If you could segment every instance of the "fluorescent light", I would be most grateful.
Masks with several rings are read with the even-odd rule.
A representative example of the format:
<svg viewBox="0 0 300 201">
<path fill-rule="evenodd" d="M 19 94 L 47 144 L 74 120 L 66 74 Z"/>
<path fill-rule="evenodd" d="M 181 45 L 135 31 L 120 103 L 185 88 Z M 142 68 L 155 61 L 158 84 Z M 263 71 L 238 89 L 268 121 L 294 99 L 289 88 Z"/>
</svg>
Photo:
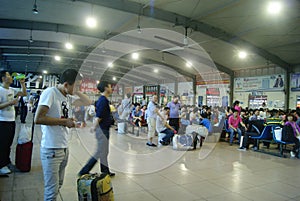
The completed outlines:
<svg viewBox="0 0 300 201">
<path fill-rule="evenodd" d="M 98 84 L 101 82 L 98 80 L 95 82 Z"/>
<path fill-rule="evenodd" d="M 39 77 L 41 80 L 43 78 L 41 74 Z"/>
<path fill-rule="evenodd" d="M 113 79 L 114 82 L 116 79 L 116 77 L 111 78 Z"/>
<path fill-rule="evenodd" d="M 61 59 L 61 57 L 57 55 L 55 55 L 54 58 L 56 61 L 60 61 Z"/>
<path fill-rule="evenodd" d="M 49 72 L 47 70 L 43 70 L 43 73 L 46 74 Z"/>
<path fill-rule="evenodd" d="M 158 73 L 158 69 L 154 69 L 154 72 L 157 73 Z"/>
<path fill-rule="evenodd" d="M 247 52 L 243 51 L 240 51 L 238 54 L 239 58 L 241 59 L 245 59 L 247 56 L 248 55 Z"/>
<path fill-rule="evenodd" d="M 69 42 L 68 41 L 65 45 L 66 49 L 73 49 L 73 45 Z"/>
<path fill-rule="evenodd" d="M 186 63 L 186 67 L 190 68 L 191 66 L 192 68 L 192 63 L 188 61 Z"/>
<path fill-rule="evenodd" d="M 113 67 L 113 63 L 111 62 L 109 62 L 108 65 L 108 67 L 112 68 Z"/>
<path fill-rule="evenodd" d="M 282 4 L 280 2 L 274 1 L 275 2 L 270 2 L 268 5 L 267 9 L 268 13 L 272 14 L 276 14 L 280 13 L 280 12 L 282 9 Z"/>
<path fill-rule="evenodd" d="M 95 18 L 93 17 L 88 17 L 86 20 L 86 25 L 90 28 L 95 28 L 97 26 L 97 22 Z"/>
<path fill-rule="evenodd" d="M 137 53 L 132 53 L 131 57 L 133 58 L 131 59 L 137 60 L 139 58 L 139 54 Z"/>
</svg>

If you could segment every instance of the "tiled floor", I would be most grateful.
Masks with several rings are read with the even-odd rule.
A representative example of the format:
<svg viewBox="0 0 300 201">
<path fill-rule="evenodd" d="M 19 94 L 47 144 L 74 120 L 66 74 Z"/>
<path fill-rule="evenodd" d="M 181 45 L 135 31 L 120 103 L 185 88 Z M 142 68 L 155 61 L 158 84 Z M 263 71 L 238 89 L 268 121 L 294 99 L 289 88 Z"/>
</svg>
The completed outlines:
<svg viewBox="0 0 300 201">
<path fill-rule="evenodd" d="M 172 150 L 171 147 L 164 147 L 154 148 L 146 147 L 144 136 L 138 138 L 127 135 L 119 135 L 112 129 L 109 161 L 111 166 L 117 173 L 116 177 L 112 179 L 116 201 L 220 201 L 246 201 L 250 200 L 259 201 L 271 200 L 276 201 L 293 201 L 300 200 L 300 160 L 278 157 L 251 151 L 239 152 L 236 146 L 230 146 L 226 143 L 204 143 L 203 147 L 194 151 L 185 152 Z M 43 180 L 39 155 L 39 145 L 41 136 L 40 127 L 36 125 L 32 170 L 28 173 L 11 173 L 8 178 L 0 177 L 0 201 L 32 201 L 43 200 Z M 77 201 L 76 184 L 76 175 L 94 149 L 95 143 L 94 136 L 88 132 L 88 129 L 82 129 L 72 133 L 70 141 L 70 156 L 65 178 L 65 182 L 61 191 L 61 195 L 64 201 Z M 15 142 L 14 143 L 12 157 L 14 161 Z M 92 170 L 98 172 L 99 165 Z"/>
</svg>

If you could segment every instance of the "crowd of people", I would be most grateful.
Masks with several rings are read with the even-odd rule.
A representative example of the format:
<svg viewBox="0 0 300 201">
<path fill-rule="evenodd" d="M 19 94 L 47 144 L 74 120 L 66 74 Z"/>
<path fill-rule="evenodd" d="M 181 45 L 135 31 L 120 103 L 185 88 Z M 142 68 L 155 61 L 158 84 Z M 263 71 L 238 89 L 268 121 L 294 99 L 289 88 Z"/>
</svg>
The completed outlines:
<svg viewBox="0 0 300 201">
<path fill-rule="evenodd" d="M 241 145 L 239 149 L 244 151 L 249 149 L 249 139 L 253 136 L 258 136 L 265 126 L 273 125 L 282 127 L 283 131 L 291 134 L 289 140 L 295 144 L 291 152 L 291 157 L 299 157 L 300 121 L 300 108 L 286 111 L 274 109 L 270 110 L 265 107 L 254 109 L 242 108 L 239 101 L 235 101 L 232 107 L 225 108 L 219 107 L 181 105 L 178 95 L 173 96 L 171 101 L 164 105 L 159 105 L 157 95 L 153 95 L 148 103 L 144 100 L 140 103 L 133 103 L 131 94 L 127 94 L 125 99 L 119 104 L 115 105 L 109 102 L 109 98 L 113 91 L 110 82 L 102 81 L 96 86 L 101 95 L 95 103 L 86 95 L 80 92 L 79 88 L 82 77 L 74 69 L 68 69 L 61 74 L 59 86 L 46 88 L 42 93 L 38 92 L 36 96 L 30 95 L 28 101 L 24 98 L 27 94 L 24 79 L 19 80 L 22 89 L 17 91 L 10 87 L 13 79 L 7 71 L 1 71 L 0 116 L 0 125 L 3 130 L 0 136 L 0 174 L 9 174 L 13 166 L 10 159 L 10 150 L 14 138 L 16 123 L 15 106 L 20 102 L 22 111 L 34 111 L 34 122 L 41 125 L 42 134 L 40 155 L 43 169 L 44 183 L 44 194 L 45 200 L 55 200 L 64 180 L 65 169 L 68 162 L 69 153 L 67 136 L 70 128 L 86 126 L 88 121 L 93 122 L 90 131 L 95 133 L 97 144 L 96 150 L 79 172 L 78 176 L 88 173 L 100 159 L 100 171 L 115 176 L 110 170 L 107 158 L 109 151 L 110 127 L 115 124 L 129 122 L 138 127 L 148 126 L 146 146 L 157 147 L 153 141 L 156 132 L 165 134 L 159 143 L 163 145 L 169 145 L 176 133 L 184 134 L 187 126 L 193 124 L 203 125 L 210 132 L 214 132 L 214 127 L 222 128 L 228 126 L 229 136 L 229 144 L 233 146 L 235 133 L 239 134 L 236 141 Z M 25 123 L 26 115 L 21 114 L 21 123 Z M 253 149 L 257 149 L 259 145 L 254 142 Z"/>
</svg>

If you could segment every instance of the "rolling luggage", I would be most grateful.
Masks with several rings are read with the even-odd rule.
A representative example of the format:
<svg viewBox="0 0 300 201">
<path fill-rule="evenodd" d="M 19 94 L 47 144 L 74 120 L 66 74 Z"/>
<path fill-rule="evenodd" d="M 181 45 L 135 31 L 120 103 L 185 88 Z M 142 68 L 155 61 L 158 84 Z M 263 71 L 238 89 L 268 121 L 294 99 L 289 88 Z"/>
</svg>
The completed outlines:
<svg viewBox="0 0 300 201">
<path fill-rule="evenodd" d="M 83 175 L 77 180 L 77 184 L 78 200 L 81 201 L 114 201 L 114 195 L 110 176 L 106 173 L 99 174 L 95 173 L 96 174 L 87 174 Z"/>
<path fill-rule="evenodd" d="M 22 172 L 29 172 L 31 168 L 32 151 L 33 147 L 33 142 L 34 125 L 34 121 L 32 124 L 31 139 L 30 141 L 23 144 L 17 144 L 16 150 L 15 163 L 16 167 Z"/>
</svg>

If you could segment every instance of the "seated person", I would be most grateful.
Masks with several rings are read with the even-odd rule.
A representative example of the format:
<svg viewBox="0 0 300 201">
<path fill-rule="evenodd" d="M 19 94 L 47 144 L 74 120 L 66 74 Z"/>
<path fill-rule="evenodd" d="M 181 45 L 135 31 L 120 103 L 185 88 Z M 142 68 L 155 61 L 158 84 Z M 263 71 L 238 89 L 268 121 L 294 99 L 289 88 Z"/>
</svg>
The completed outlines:
<svg viewBox="0 0 300 201">
<path fill-rule="evenodd" d="M 245 133 L 245 137 L 244 135 L 242 146 L 237 150 L 241 150 L 244 151 L 248 149 L 249 149 L 249 137 L 254 137 L 259 136 L 262 132 L 264 128 L 264 121 L 262 120 L 251 120 L 253 121 L 249 121 L 249 131 Z M 258 145 L 256 140 L 254 141 L 253 150 L 257 150 Z"/>
<path fill-rule="evenodd" d="M 195 107 L 192 111 L 191 113 L 190 111 L 189 117 L 190 123 L 193 124 L 199 124 L 199 117 L 198 113 L 199 111 L 198 107 Z"/>
<path fill-rule="evenodd" d="M 165 138 L 164 136 L 160 142 L 162 145 L 166 145 L 170 144 L 170 142 L 174 135 L 175 133 L 176 135 L 177 131 L 167 123 L 167 116 L 169 115 L 170 109 L 169 107 L 165 107 L 161 113 L 157 116 L 156 123 L 156 131 L 159 133 L 164 133 L 166 134 Z"/>
<path fill-rule="evenodd" d="M 141 111 L 140 104 L 136 104 L 135 110 L 132 112 L 132 120 L 136 126 L 137 126 L 141 127 L 142 125 L 142 120 L 143 112 Z"/>
<path fill-rule="evenodd" d="M 202 113 L 200 116 L 200 125 L 202 125 L 207 128 L 209 133 L 213 132 L 212 131 L 212 125 L 211 121 L 207 118 L 207 114 L 206 113 Z"/>
<path fill-rule="evenodd" d="M 295 144 L 292 151 L 290 152 L 291 156 L 291 157 L 295 157 L 299 158 L 299 150 L 300 144 L 299 140 L 300 136 L 300 127 L 296 124 L 296 120 L 297 120 L 295 116 L 290 113 L 290 114 L 287 115 L 287 120 L 284 126 L 287 127 L 286 130 L 286 132 L 290 132 L 291 134 L 291 142 L 294 142 Z"/>
<path fill-rule="evenodd" d="M 242 132 L 239 127 L 240 123 L 245 129 L 246 132 L 247 129 L 245 125 L 242 121 L 241 117 L 239 115 L 237 110 L 233 110 L 233 115 L 229 117 L 228 122 L 230 134 L 230 146 L 232 146 L 233 140 L 234 131 L 235 132 L 239 133 L 238 134 L 238 140 L 240 143 L 240 138 L 242 134 Z"/>
</svg>

